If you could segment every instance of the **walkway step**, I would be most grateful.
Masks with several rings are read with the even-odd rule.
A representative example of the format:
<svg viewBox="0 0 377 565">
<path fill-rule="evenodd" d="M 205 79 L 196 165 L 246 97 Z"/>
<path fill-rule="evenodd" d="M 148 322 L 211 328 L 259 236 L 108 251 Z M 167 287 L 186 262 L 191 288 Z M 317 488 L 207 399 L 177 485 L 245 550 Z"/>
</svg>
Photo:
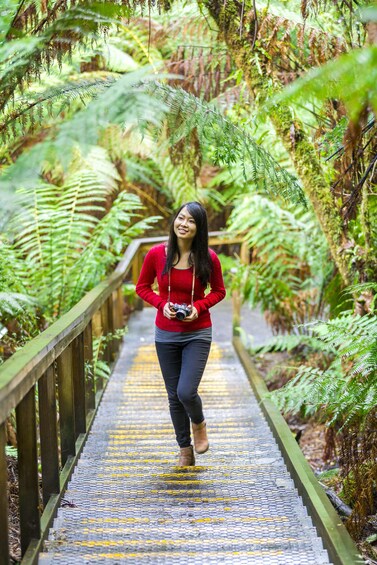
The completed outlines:
<svg viewBox="0 0 377 565">
<path fill-rule="evenodd" d="M 83 453 L 66 492 L 64 506 L 60 509 L 39 562 L 43 565 L 98 563 L 189 564 L 320 565 L 329 564 L 328 556 L 287 471 L 279 450 L 262 414 L 230 342 L 214 342 L 201 389 L 210 440 L 210 451 L 197 457 L 197 466 L 180 469 L 175 466 L 178 453 L 168 412 L 166 395 L 158 367 L 153 344 L 153 311 L 146 309 L 133 320 L 119 360 L 109 383 Z"/>
</svg>

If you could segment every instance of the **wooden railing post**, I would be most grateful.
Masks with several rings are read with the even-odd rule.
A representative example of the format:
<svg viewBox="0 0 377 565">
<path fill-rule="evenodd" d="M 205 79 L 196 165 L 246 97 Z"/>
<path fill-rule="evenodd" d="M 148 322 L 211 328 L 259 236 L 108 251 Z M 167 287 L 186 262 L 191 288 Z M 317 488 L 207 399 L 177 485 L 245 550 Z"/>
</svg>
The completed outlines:
<svg viewBox="0 0 377 565">
<path fill-rule="evenodd" d="M 74 400 L 75 422 L 75 433 L 77 438 L 80 433 L 86 433 L 86 414 L 85 397 L 86 393 L 85 386 L 84 346 L 84 336 L 82 332 L 76 337 L 72 343 L 72 368 L 74 392 L 73 396 Z"/>
<path fill-rule="evenodd" d="M 139 249 L 136 254 L 132 263 L 132 282 L 136 285 L 141 269 L 143 261 L 143 256 L 141 250 Z M 135 309 L 138 310 L 142 310 L 144 305 L 143 300 L 138 296 L 137 295 L 135 302 Z"/>
<path fill-rule="evenodd" d="M 113 292 L 106 301 L 107 313 L 108 329 L 108 333 L 113 334 L 115 329 L 113 306 Z M 116 342 L 112 337 L 107 346 L 108 350 L 108 356 L 110 362 L 114 360 L 116 351 Z"/>
<path fill-rule="evenodd" d="M 51 495 L 59 493 L 60 488 L 59 483 L 59 460 L 57 430 L 57 421 L 56 398 L 54 366 L 52 364 L 41 377 L 38 382 L 39 416 L 40 439 L 41 453 L 42 475 L 43 503 L 45 508 Z"/>
<path fill-rule="evenodd" d="M 112 309 L 113 322 L 114 330 L 115 331 L 121 328 L 121 316 L 122 312 L 120 311 L 121 305 L 119 294 L 119 288 L 113 292 L 111 297 Z M 120 339 L 113 340 L 113 352 L 115 356 L 119 350 L 120 345 L 120 341 Z"/>
<path fill-rule="evenodd" d="M 72 362 L 72 344 L 69 344 L 66 349 L 62 352 L 57 361 L 58 388 L 59 404 L 60 427 L 61 449 L 61 461 L 63 467 L 69 456 L 75 455 L 75 441 L 76 437 L 75 426 L 74 393 Z"/>
<path fill-rule="evenodd" d="M 102 304 L 102 305 L 100 309 L 101 315 L 102 334 L 105 338 L 109 332 L 108 302 L 107 301 Z M 105 361 L 109 363 L 111 360 L 111 353 L 110 349 L 109 344 L 107 344 L 104 350 L 103 357 Z"/>
<path fill-rule="evenodd" d="M 5 451 L 6 442 L 5 423 L 0 425 L 0 533 L 1 531 L 0 540 L 0 565 L 9 565 L 9 537 L 8 514 L 8 489 L 7 485 L 8 479 L 7 467 Z"/>
<path fill-rule="evenodd" d="M 87 325 L 84 330 L 84 364 L 88 363 L 92 365 L 93 361 L 93 343 L 92 324 L 91 320 Z M 94 377 L 92 371 L 86 376 L 86 412 L 95 408 L 95 388 Z"/>
<path fill-rule="evenodd" d="M 40 513 L 38 469 L 38 455 L 37 450 L 36 427 L 35 386 L 33 386 L 17 406 L 16 411 L 18 455 L 19 487 L 20 520 L 21 540 L 21 551 L 23 556 L 31 540 L 39 538 L 41 533 L 40 528 Z"/>
</svg>

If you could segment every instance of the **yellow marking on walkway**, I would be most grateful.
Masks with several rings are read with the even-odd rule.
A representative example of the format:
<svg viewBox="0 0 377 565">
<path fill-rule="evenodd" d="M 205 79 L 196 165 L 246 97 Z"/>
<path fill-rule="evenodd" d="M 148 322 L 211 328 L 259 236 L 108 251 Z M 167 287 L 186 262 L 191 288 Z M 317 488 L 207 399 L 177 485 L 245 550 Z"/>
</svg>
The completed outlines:
<svg viewBox="0 0 377 565">
<path fill-rule="evenodd" d="M 97 526 L 82 528 L 81 530 L 84 534 L 95 533 L 113 533 L 117 534 L 126 533 L 145 533 L 145 527 L 120 527 L 120 523 L 115 526 L 117 527 L 103 527 Z M 165 533 L 176 532 L 175 520 L 157 519 L 157 525 L 149 524 L 148 527 L 148 533 L 160 533 L 161 531 L 160 525 L 165 524 Z M 266 524 L 262 525 L 253 525 L 253 533 L 258 530 L 272 532 L 281 532 L 285 529 L 277 525 Z M 191 525 L 196 524 L 207 523 L 212 524 L 225 522 L 225 518 L 220 522 L 218 519 L 217 521 L 205 519 L 191 520 L 186 520 L 186 523 Z M 227 534 L 234 532 L 239 534 L 239 525 L 235 526 L 231 526 L 227 525 L 226 530 Z M 172 524 L 173 527 L 169 527 L 169 523 Z"/>
<path fill-rule="evenodd" d="M 92 540 L 70 541 L 72 545 L 85 547 L 120 546 L 130 546 L 143 544 L 147 545 L 168 546 L 192 546 L 193 541 L 191 539 L 159 540 L 144 540 Z M 196 546 L 214 543 L 232 545 L 259 544 L 264 544 L 269 545 L 279 543 L 296 542 L 298 538 L 281 538 L 277 537 L 271 538 L 252 538 L 230 539 L 214 537 L 209 539 L 201 539 L 195 538 L 195 544 Z"/>
<path fill-rule="evenodd" d="M 86 524 L 107 523 L 113 524 L 134 523 L 150 523 L 150 518 L 140 518 L 124 517 L 122 518 L 88 518 L 81 520 L 81 524 Z"/>
<path fill-rule="evenodd" d="M 147 558 L 161 558 L 161 552 L 118 553 L 108 553 L 100 552 L 102 553 L 90 554 L 85 554 L 82 559 L 89 560 L 94 560 L 98 558 L 119 559 L 134 559 L 136 558 L 141 560 Z M 205 551 L 201 550 L 201 555 L 211 557 L 225 557 L 235 555 L 266 556 L 278 556 L 283 554 L 283 550 L 269 550 L 243 550 L 242 552 L 236 551 Z M 184 556 L 195 557 L 199 556 L 197 552 L 190 551 L 180 552 L 175 552 L 169 551 L 168 554 L 169 558 L 174 557 L 178 558 Z"/>
<path fill-rule="evenodd" d="M 234 483 L 239 484 L 248 484 L 253 485 L 257 481 L 250 479 L 251 480 L 243 479 L 230 479 L 226 478 L 214 479 L 204 479 L 199 477 L 196 479 L 182 479 L 183 475 L 177 473 L 175 480 L 163 480 L 162 478 L 164 484 L 178 484 L 176 483 L 185 484 L 212 484 L 217 483 L 226 485 Z M 99 474 L 98 477 L 103 478 L 109 477 L 114 478 L 142 477 L 146 475 L 142 473 L 107 473 L 105 474 Z"/>
</svg>

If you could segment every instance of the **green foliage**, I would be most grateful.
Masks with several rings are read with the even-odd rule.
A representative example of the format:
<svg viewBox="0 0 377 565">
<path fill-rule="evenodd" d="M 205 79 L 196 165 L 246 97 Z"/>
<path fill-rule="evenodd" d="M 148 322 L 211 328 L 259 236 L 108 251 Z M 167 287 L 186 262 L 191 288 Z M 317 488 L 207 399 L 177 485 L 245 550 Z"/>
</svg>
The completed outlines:
<svg viewBox="0 0 377 565">
<path fill-rule="evenodd" d="M 17 319 L 20 325 L 28 331 L 32 331 L 35 326 L 35 312 L 37 305 L 36 301 L 28 293 L 28 291 L 20 275 L 21 270 L 23 267 L 22 261 L 19 256 L 9 243 L 4 240 L 0 240 L 0 320 L 3 324 L 7 321 L 13 319 Z"/>
<path fill-rule="evenodd" d="M 298 412 L 303 411 L 308 414 L 319 414 L 325 417 L 329 425 L 349 426 L 357 421 L 361 426 L 376 405 L 377 397 L 377 315 L 356 316 L 350 313 L 346 313 L 326 323 L 321 323 L 314 327 L 313 331 L 323 343 L 323 351 L 328 352 L 330 347 L 336 349 L 337 355 L 326 369 L 322 370 L 316 367 L 300 366 L 296 376 L 281 389 L 271 394 L 283 412 Z"/>
<path fill-rule="evenodd" d="M 241 292 L 241 296 L 252 306 L 260 305 L 270 323 L 275 331 L 306 331 L 302 324 L 315 318 L 323 310 L 322 291 L 332 266 L 328 259 L 327 245 L 313 214 L 297 206 L 289 208 L 260 194 L 248 194 L 237 200 L 228 222 L 228 228 L 231 232 L 243 235 L 245 241 L 252 250 L 254 260 L 248 265 L 242 265 L 239 261 L 235 268 L 235 272 L 230 271 L 233 280 L 232 284 Z"/>
<path fill-rule="evenodd" d="M 129 130 L 135 128 L 146 128 L 148 124 L 159 125 L 165 108 L 161 101 L 155 98 L 146 92 L 145 82 L 151 79 L 148 68 L 111 80 L 109 77 L 101 86 L 100 92 L 97 97 L 88 104 L 86 108 L 76 113 L 72 118 L 61 125 L 55 136 L 49 137 L 20 156 L 15 163 L 5 170 L 0 180 L 0 187 L 32 186 L 39 177 L 44 163 L 53 160 L 58 156 L 64 168 L 70 164 L 75 150 L 79 146 L 84 154 L 88 153 L 98 141 L 103 132 L 112 125 L 117 124 Z"/>
<path fill-rule="evenodd" d="M 46 317 L 53 318 L 70 309 L 82 296 L 85 292 L 97 284 L 107 273 L 120 257 L 127 243 L 148 228 L 155 218 L 135 222 L 140 215 L 142 207 L 137 196 L 122 191 L 117 195 L 110 210 L 106 211 L 108 194 L 113 192 L 115 180 L 97 159 L 98 172 L 87 167 L 72 173 L 61 187 L 53 185 L 42 184 L 19 192 L 21 206 L 12 223 L 16 233 L 15 244 L 24 257 L 24 263 L 22 272 L 30 293 L 35 295 L 44 309 Z"/>
<path fill-rule="evenodd" d="M 322 341 L 310 335 L 302 334 L 297 335 L 283 335 L 275 336 L 271 341 L 266 344 L 252 348 L 252 353 L 259 355 L 269 352 L 292 352 L 295 350 L 304 348 L 310 351 L 323 351 L 324 349 Z M 335 348 L 326 348 L 326 353 L 330 353 L 335 354 Z"/>
<path fill-rule="evenodd" d="M 107 346 L 114 340 L 121 340 L 127 332 L 127 328 L 121 328 L 112 333 L 112 332 L 94 339 L 93 340 L 93 359 L 92 363 L 87 363 L 86 368 L 87 375 L 88 375 L 95 380 L 100 379 L 108 380 L 111 374 L 111 367 L 102 357 Z"/>
<path fill-rule="evenodd" d="M 29 81 L 40 76 L 42 64 L 48 70 L 52 61 L 57 60 L 60 64 L 65 53 L 71 53 L 73 46 L 79 43 L 83 46 L 98 38 L 103 30 L 116 23 L 116 18 L 127 14 L 127 9 L 118 3 L 105 1 L 89 4 L 80 0 L 68 8 L 65 3 L 57 2 L 50 6 L 47 15 L 36 9 L 35 2 L 28 2 L 26 7 L 23 0 L 12 2 L 8 0 L 6 10 L 0 14 L 0 29 L 4 31 L 0 39 L 0 79 L 2 83 L 2 90 L 0 94 L 0 110 L 13 98 L 16 89 L 21 86 L 21 91 Z"/>
<path fill-rule="evenodd" d="M 151 85 L 151 87 L 157 99 L 161 99 L 169 109 L 167 116 L 167 122 L 170 133 L 170 142 L 174 144 L 186 137 L 195 127 L 201 146 L 206 147 L 211 147 L 209 158 L 217 165 L 232 168 L 237 162 L 241 163 L 245 171 L 244 177 L 262 184 L 267 192 L 280 195 L 288 200 L 304 203 L 305 199 L 301 188 L 295 178 L 278 164 L 268 152 L 249 135 L 223 116 L 219 110 L 181 89 L 175 89 L 163 84 Z"/>
<path fill-rule="evenodd" d="M 324 101 L 328 99 L 338 99 L 344 102 L 350 119 L 356 121 L 363 109 L 368 105 L 377 112 L 377 46 L 371 45 L 360 49 L 356 49 L 320 67 L 311 69 L 305 76 L 295 82 L 280 93 L 268 104 L 269 109 L 273 104 L 279 105 L 295 101 L 307 101 L 313 99 Z"/>
</svg>

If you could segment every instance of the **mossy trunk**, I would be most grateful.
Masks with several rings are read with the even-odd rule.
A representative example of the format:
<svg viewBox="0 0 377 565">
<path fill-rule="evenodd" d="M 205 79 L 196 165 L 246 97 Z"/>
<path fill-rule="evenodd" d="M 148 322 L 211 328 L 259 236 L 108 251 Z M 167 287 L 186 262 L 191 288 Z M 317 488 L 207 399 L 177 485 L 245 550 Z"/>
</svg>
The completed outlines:
<svg viewBox="0 0 377 565">
<path fill-rule="evenodd" d="M 288 107 L 280 105 L 269 112 L 269 116 L 277 134 L 282 141 L 290 155 L 307 197 L 311 202 L 323 231 L 328 242 L 331 253 L 343 280 L 346 286 L 354 281 L 356 273 L 352 271 L 351 263 L 348 259 L 345 252 L 347 239 L 343 231 L 342 220 L 331 194 L 329 185 L 325 178 L 314 147 L 308 138 L 301 123 L 296 119 L 292 119 L 292 114 Z M 264 100 L 280 87 L 274 84 L 272 78 L 262 72 L 252 48 L 253 38 L 253 21 L 250 15 L 243 22 L 241 31 L 239 10 L 242 9 L 241 4 L 232 0 L 202 0 L 202 4 L 206 6 L 219 28 L 221 34 L 237 66 L 242 70 L 246 81 L 250 90 L 260 105 Z"/>
</svg>

